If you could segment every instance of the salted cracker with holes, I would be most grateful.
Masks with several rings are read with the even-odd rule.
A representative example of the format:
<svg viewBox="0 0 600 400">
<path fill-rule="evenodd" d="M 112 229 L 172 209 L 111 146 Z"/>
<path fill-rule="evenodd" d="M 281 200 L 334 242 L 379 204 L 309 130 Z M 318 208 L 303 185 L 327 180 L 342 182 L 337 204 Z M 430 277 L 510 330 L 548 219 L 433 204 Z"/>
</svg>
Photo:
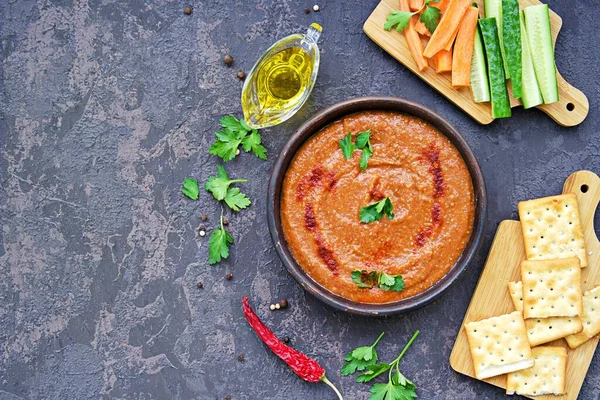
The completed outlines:
<svg viewBox="0 0 600 400">
<path fill-rule="evenodd" d="M 530 345 L 527 338 L 525 325 L 521 311 L 511 313 L 465 324 L 465 329 L 477 379 L 484 379 L 531 367 L 534 363 Z"/>
<path fill-rule="evenodd" d="M 598 286 L 584 293 L 583 298 L 583 310 L 581 317 L 583 325 L 583 329 L 580 333 L 566 337 L 566 341 L 571 349 L 574 349 L 587 341 L 596 335 L 600 333 L 600 286 Z"/>
<path fill-rule="evenodd" d="M 532 349 L 532 353 L 535 361 L 534 365 L 530 368 L 507 374 L 506 394 L 512 394 L 516 393 L 520 395 L 534 396 L 551 394 L 558 395 L 563 394 L 565 390 L 565 380 L 566 374 L 567 352 L 566 348 L 558 346 L 540 346 Z"/>
<path fill-rule="evenodd" d="M 572 193 L 519 202 L 518 209 L 525 246 L 527 260 L 559 259 L 573 257 L 579 257 L 581 268 L 587 267 L 588 263 L 584 238 L 576 195 Z"/>
<path fill-rule="evenodd" d="M 521 262 L 521 275 L 523 287 L 523 313 L 525 318 L 541 318 L 563 316 L 570 317 L 579 316 L 582 312 L 581 270 L 578 257 L 566 258 L 568 259 L 540 260 L 535 261 L 525 260 Z"/>
<path fill-rule="evenodd" d="M 526 319 L 525 324 L 527 332 L 527 336 L 531 346 L 536 346 L 574 334 L 581 332 L 583 328 L 582 322 L 580 317 L 558 317 L 538 318 Z M 516 311 L 523 311 L 523 289 L 522 282 L 509 282 L 508 285 L 509 292 Z"/>
</svg>

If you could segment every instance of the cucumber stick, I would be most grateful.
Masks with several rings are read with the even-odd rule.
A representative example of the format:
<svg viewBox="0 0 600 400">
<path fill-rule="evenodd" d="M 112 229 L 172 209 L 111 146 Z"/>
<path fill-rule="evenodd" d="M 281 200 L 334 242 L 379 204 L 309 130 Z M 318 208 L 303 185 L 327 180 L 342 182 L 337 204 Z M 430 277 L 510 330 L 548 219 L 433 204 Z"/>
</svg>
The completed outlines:
<svg viewBox="0 0 600 400">
<path fill-rule="evenodd" d="M 526 109 L 542 104 L 543 100 L 538 83 L 537 82 L 533 65 L 529 43 L 525 26 L 523 10 L 520 13 L 521 41 L 522 47 L 522 99 L 523 107 Z"/>
<path fill-rule="evenodd" d="M 505 55 L 505 51 L 503 41 L 503 28 L 502 24 L 503 20 L 502 15 L 502 6 L 503 0 L 484 0 L 484 12 L 486 18 L 495 18 L 499 37 L 500 45 L 500 49 L 505 72 L 506 79 L 510 79 L 510 74 L 507 63 Z"/>
<path fill-rule="evenodd" d="M 474 101 L 477 103 L 490 101 L 490 94 L 487 70 L 483 45 L 478 27 L 475 33 L 475 38 L 470 75 L 470 86 Z"/>
<path fill-rule="evenodd" d="M 488 71 L 491 100 L 492 118 L 502 118 L 511 116 L 511 111 L 510 102 L 506 86 L 505 73 L 502 60 L 501 49 L 498 32 L 497 25 L 495 18 L 479 19 L 479 26 L 480 26 L 488 64 Z"/>
<path fill-rule="evenodd" d="M 554 50 L 552 40 L 548 4 L 541 4 L 543 5 L 531 6 L 524 9 L 525 23 L 526 30 L 536 78 L 545 104 L 549 104 L 558 101 L 558 90 L 554 54 Z"/>
<path fill-rule="evenodd" d="M 502 0 L 502 38 L 501 42 L 504 50 L 503 56 L 505 57 L 505 68 L 508 67 L 508 71 L 511 79 L 513 97 L 518 98 L 522 98 L 522 80 L 521 76 L 522 52 L 520 27 L 519 8 L 519 0 Z"/>
</svg>

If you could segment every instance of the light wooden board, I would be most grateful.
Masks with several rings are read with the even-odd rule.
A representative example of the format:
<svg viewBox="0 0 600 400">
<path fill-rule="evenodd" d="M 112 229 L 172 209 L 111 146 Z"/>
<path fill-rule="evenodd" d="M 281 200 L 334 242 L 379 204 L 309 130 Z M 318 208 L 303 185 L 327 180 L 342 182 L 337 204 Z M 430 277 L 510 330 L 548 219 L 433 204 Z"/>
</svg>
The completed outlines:
<svg viewBox="0 0 600 400">
<path fill-rule="evenodd" d="M 394 29 L 388 32 L 383 30 L 383 26 L 390 11 L 399 9 L 399 0 L 382 0 L 364 24 L 363 29 L 372 40 L 423 80 L 442 94 L 481 124 L 488 124 L 492 122 L 490 103 L 475 103 L 472 99 L 470 88 L 454 89 L 451 84 L 451 76 L 447 74 L 438 74 L 432 67 L 422 73 L 418 68 L 408 49 L 407 44 L 402 33 L 398 32 Z M 572 86 L 557 72 L 558 76 L 559 96 L 559 102 L 537 107 L 547 114 L 559 124 L 563 126 L 573 126 L 578 125 L 586 118 L 589 108 L 588 100 L 582 92 Z M 553 40 L 554 44 L 562 25 L 562 19 L 554 12 L 550 11 Z M 542 4 L 537 0 L 520 0 L 521 7 Z M 511 107 L 522 105 L 520 100 L 514 99 L 511 93 Z M 477 0 L 482 11 L 482 0 Z M 563 57 L 569 54 L 562 54 Z"/>
<path fill-rule="evenodd" d="M 450 357 L 450 364 L 455 371 L 475 378 L 468 342 L 464 329 L 464 324 L 514 311 L 507 287 L 508 281 L 520 281 L 520 262 L 525 258 L 525 254 L 520 224 L 518 221 L 505 220 L 500 223 L 493 242 L 483 271 L 459 332 Z M 594 214 L 600 198 L 600 178 L 591 171 L 578 171 L 568 178 L 563 189 L 563 193 L 576 193 L 578 200 L 589 259 L 589 267 L 582 269 L 582 283 L 584 291 L 592 288 L 600 283 L 600 243 L 595 234 L 593 224 Z M 553 399 L 576 400 L 598 343 L 598 336 L 574 350 L 568 349 L 566 388 L 566 394 L 562 396 L 539 396 L 535 399 Z M 484 380 L 490 384 L 504 388 L 507 384 L 505 375 Z M 568 348 L 564 338 L 550 343 Z"/>
</svg>

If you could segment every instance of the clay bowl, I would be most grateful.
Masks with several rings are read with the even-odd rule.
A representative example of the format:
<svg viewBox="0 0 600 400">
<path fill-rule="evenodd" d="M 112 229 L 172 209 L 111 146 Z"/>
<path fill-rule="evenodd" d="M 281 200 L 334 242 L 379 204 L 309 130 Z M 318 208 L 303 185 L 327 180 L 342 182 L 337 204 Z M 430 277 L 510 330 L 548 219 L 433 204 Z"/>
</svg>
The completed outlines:
<svg viewBox="0 0 600 400">
<path fill-rule="evenodd" d="M 334 105 L 320 112 L 301 126 L 292 136 L 282 150 L 273 168 L 268 187 L 267 215 L 269 228 L 278 255 L 289 272 L 304 289 L 325 303 L 340 310 L 356 314 L 371 316 L 383 316 L 409 312 L 430 303 L 442 295 L 465 271 L 476 255 L 483 240 L 487 218 L 487 202 L 484 178 L 474 154 L 461 134 L 444 119 L 426 107 L 401 98 L 387 97 L 362 97 L 348 100 Z M 307 140 L 325 126 L 349 114 L 367 110 L 387 110 L 400 112 L 420 118 L 434 126 L 452 142 L 462 156 L 471 175 L 474 191 L 474 222 L 470 238 L 457 262 L 444 277 L 430 288 L 412 297 L 394 302 L 382 304 L 370 304 L 351 301 L 331 292 L 319 284 L 308 275 L 295 260 L 287 244 L 282 225 L 280 213 L 280 197 L 286 172 L 296 153 Z"/>
</svg>

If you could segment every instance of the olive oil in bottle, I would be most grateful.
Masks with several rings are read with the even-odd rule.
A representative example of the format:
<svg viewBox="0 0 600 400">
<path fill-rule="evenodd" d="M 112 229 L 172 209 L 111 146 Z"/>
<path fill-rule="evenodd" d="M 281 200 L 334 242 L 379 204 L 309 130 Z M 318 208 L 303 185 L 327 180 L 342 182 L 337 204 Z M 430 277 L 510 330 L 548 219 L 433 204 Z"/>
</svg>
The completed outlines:
<svg viewBox="0 0 600 400">
<path fill-rule="evenodd" d="M 253 128 L 261 128 L 278 124 L 290 118 L 304 103 L 310 94 L 315 82 L 319 64 L 319 50 L 316 44 L 322 28 L 316 24 L 312 24 L 305 35 L 292 35 L 282 39 L 273 45 L 258 61 L 247 78 L 242 91 L 242 106 L 246 122 Z"/>
</svg>

